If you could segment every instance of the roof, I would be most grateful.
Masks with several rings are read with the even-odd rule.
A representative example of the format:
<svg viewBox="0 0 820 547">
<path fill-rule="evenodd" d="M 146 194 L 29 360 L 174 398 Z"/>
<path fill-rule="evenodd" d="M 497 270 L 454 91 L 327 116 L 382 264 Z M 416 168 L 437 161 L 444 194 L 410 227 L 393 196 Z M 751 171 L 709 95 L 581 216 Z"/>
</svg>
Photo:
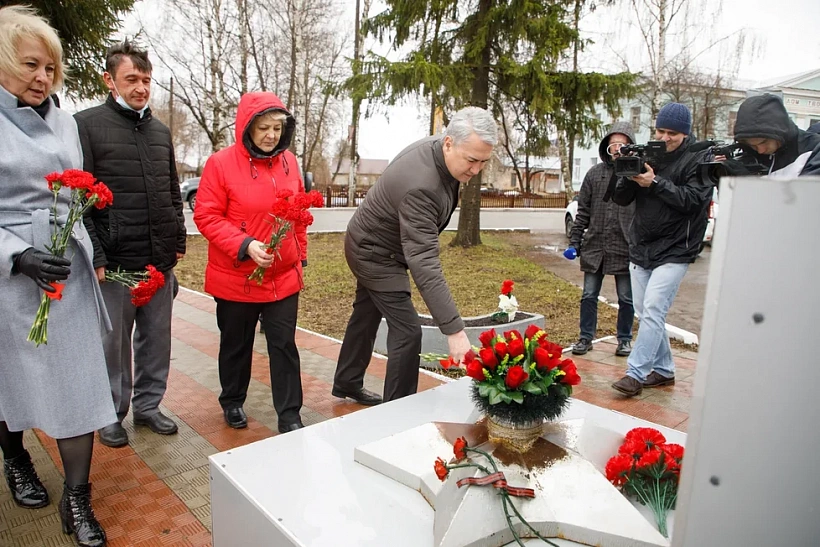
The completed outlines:
<svg viewBox="0 0 820 547">
<path fill-rule="evenodd" d="M 820 77 L 820 67 L 812 70 L 771 79 L 759 82 L 757 87 L 761 89 L 778 88 L 801 88 L 801 84 L 815 79 L 816 78 Z"/>
<path fill-rule="evenodd" d="M 377 159 L 370 159 L 360 158 L 357 168 L 357 174 L 364 175 L 381 175 L 389 164 L 389 160 Z M 339 168 L 339 173 L 349 173 L 350 167 L 350 162 L 349 158 L 343 159 Z"/>
</svg>

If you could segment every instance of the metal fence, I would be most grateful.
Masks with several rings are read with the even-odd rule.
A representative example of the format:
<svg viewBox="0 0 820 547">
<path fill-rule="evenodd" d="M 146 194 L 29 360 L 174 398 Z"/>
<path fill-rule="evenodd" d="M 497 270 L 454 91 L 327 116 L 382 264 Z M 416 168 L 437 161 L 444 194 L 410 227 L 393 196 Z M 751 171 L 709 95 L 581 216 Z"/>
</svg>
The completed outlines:
<svg viewBox="0 0 820 547">
<path fill-rule="evenodd" d="M 569 202 L 565 192 L 542 195 L 536 194 L 523 194 L 511 192 L 490 192 L 482 191 L 480 207 L 485 208 L 565 208 Z M 325 198 L 325 207 L 348 207 L 348 187 L 340 185 L 326 186 L 323 191 Z M 361 203 L 368 190 L 356 189 L 354 207 Z"/>
</svg>

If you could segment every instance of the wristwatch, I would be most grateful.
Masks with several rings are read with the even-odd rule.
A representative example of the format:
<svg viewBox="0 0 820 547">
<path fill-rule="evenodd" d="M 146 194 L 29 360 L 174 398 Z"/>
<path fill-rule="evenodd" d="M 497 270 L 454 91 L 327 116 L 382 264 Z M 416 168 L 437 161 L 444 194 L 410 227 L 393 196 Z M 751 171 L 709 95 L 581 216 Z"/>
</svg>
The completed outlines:
<svg viewBox="0 0 820 547">
<path fill-rule="evenodd" d="M 654 185 L 658 185 L 658 181 L 657 177 L 654 177 L 652 181 L 653 186 Z"/>
</svg>

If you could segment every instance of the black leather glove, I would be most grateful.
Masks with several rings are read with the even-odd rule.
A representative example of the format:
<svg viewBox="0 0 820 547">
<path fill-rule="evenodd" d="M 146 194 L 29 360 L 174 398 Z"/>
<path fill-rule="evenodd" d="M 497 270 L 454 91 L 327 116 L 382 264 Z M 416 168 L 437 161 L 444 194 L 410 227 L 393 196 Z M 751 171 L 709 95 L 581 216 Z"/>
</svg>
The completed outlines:
<svg viewBox="0 0 820 547">
<path fill-rule="evenodd" d="M 308 263 L 308 260 L 306 259 L 302 260 L 301 261 L 301 265 L 304 267 L 302 268 L 307 267 Z"/>
<path fill-rule="evenodd" d="M 45 252 L 39 251 L 32 247 L 19 254 L 13 261 L 14 267 L 17 272 L 32 278 L 39 287 L 45 291 L 50 292 L 57 291 L 49 284 L 50 282 L 66 280 L 70 273 L 70 267 L 71 261 L 67 258 L 55 256 Z"/>
</svg>

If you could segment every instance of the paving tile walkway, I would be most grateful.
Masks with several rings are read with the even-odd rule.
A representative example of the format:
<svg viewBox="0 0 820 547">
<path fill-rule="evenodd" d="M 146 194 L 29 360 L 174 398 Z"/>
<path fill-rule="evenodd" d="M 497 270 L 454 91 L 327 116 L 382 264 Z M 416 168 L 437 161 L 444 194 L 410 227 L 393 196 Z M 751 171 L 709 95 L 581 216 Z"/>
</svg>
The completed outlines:
<svg viewBox="0 0 820 547">
<path fill-rule="evenodd" d="M 162 409 L 180 425 L 178 435 L 158 436 L 143 427 L 135 428 L 129 415 L 124 424 L 130 436 L 130 446 L 114 450 L 95 442 L 91 476 L 94 508 L 108 535 L 110 546 L 211 546 L 208 459 L 210 455 L 278 434 L 276 414 L 272 405 L 266 349 L 263 337 L 257 337 L 253 359 L 252 379 L 245 408 L 249 418 L 249 428 L 237 431 L 226 426 L 217 399 L 219 388 L 217 365 L 219 335 L 215 319 L 215 304 L 210 297 L 182 289 L 174 305 L 172 368 Z M 627 359 L 614 356 L 615 344 L 604 340 L 582 358 L 574 358 L 584 382 L 573 393 L 579 399 L 667 426 L 686 431 L 696 353 L 674 351 L 678 370 L 676 386 L 646 390 L 634 399 L 623 398 L 608 387 L 623 374 Z M 61 464 L 55 441 L 38 431 L 27 431 L 24 441 L 53 500 L 49 506 L 35 510 L 17 508 L 4 481 L 0 481 L 0 547 L 35 546 L 53 547 L 74 545 L 69 537 L 62 534 L 55 504 L 62 492 Z M 340 342 L 301 329 L 296 335 L 301 358 L 304 397 L 303 420 L 306 426 L 360 410 L 363 406 L 332 397 L 330 393 Z M 379 357 L 372 358 L 364 384 L 369 389 L 382 392 L 386 361 Z M 418 389 L 426 391 L 444 380 L 420 371 Z"/>
</svg>

